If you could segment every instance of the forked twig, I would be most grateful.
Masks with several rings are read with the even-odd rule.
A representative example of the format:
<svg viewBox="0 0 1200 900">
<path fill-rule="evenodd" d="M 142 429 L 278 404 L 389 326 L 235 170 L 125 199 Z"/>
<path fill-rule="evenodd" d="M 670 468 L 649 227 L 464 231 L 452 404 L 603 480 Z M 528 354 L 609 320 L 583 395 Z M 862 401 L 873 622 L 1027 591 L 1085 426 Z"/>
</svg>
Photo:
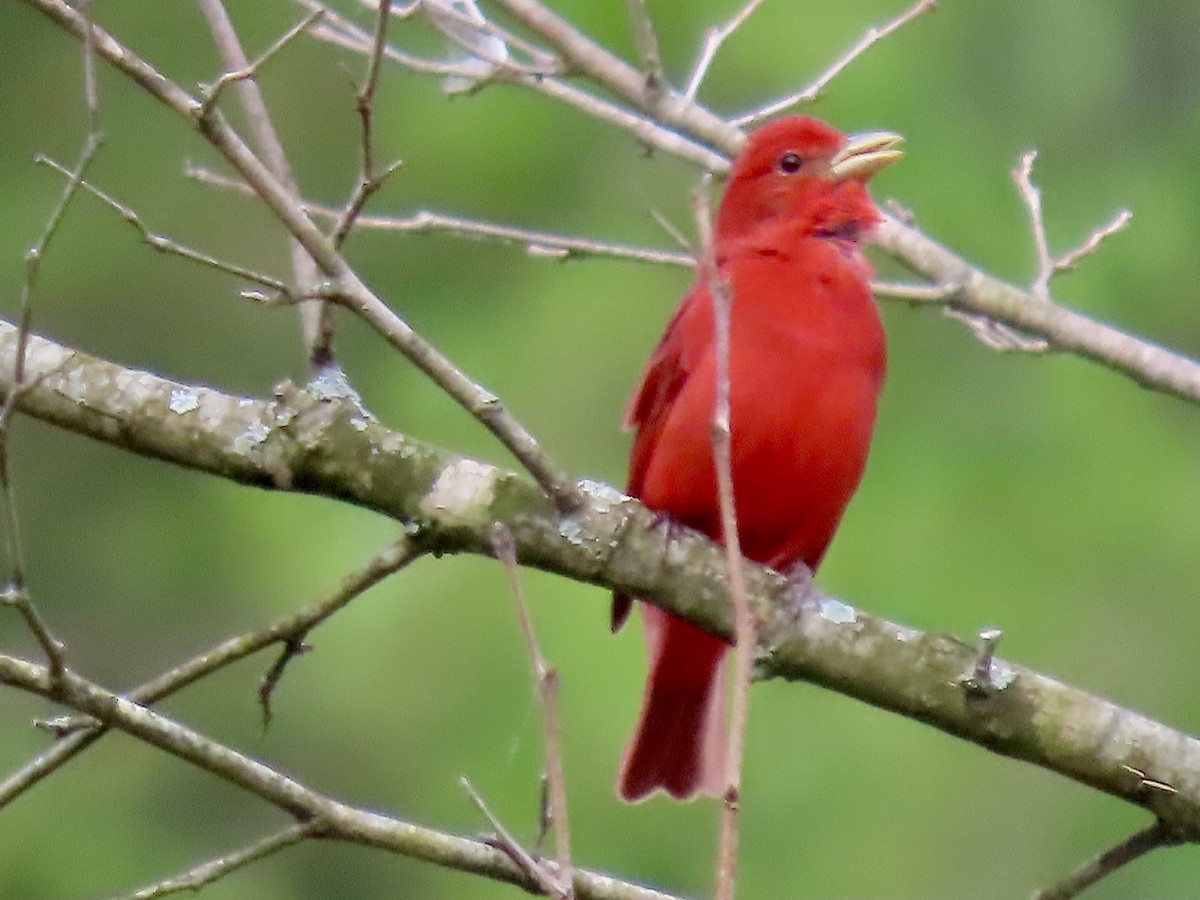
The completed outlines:
<svg viewBox="0 0 1200 900">
<path fill-rule="evenodd" d="M 758 109 L 731 119 L 733 125 L 746 127 L 787 110 L 797 105 L 815 101 L 834 78 L 869 49 L 876 44 L 913 20 L 936 9 L 937 0 L 919 0 L 914 5 L 883 26 L 870 28 L 857 43 L 833 63 L 809 85 L 800 91 L 772 102 Z"/>
<path fill-rule="evenodd" d="M 708 72 L 716 55 L 725 42 L 738 30 L 755 10 L 762 4 L 765 0 L 747 0 L 740 10 L 722 26 L 710 28 L 706 33 L 700 55 L 695 65 L 683 95 L 687 100 L 694 100 L 704 79 Z"/>
<path fill-rule="evenodd" d="M 150 229 L 135 210 L 86 180 L 79 179 L 78 186 L 113 210 L 140 235 L 141 240 L 155 251 L 178 257 L 227 274 L 259 284 L 291 302 L 296 296 L 293 288 L 276 278 L 202 252 L 187 246 L 168 236 Z M 46 156 L 37 156 L 36 161 L 69 178 L 73 178 L 73 173 L 60 163 Z"/>
<path fill-rule="evenodd" d="M 530 661 L 541 709 L 549 815 L 554 834 L 559 884 L 564 900 L 572 900 L 572 864 L 568 809 L 557 702 L 558 684 L 557 670 L 546 662 L 538 643 L 519 578 L 515 541 L 504 524 L 496 523 L 490 531 L 490 540 L 494 553 L 505 569 Z"/>
<path fill-rule="evenodd" d="M 377 554 L 361 567 L 345 577 L 327 597 L 297 612 L 288 614 L 259 629 L 228 639 L 132 690 L 127 695 L 129 699 L 142 704 L 152 704 L 239 660 L 275 643 L 301 638 L 355 598 L 422 555 L 419 543 L 413 536 L 407 536 Z M 86 716 L 56 723 L 56 731 L 69 735 L 0 782 L 0 810 L 104 735 L 109 728 Z"/>
<path fill-rule="evenodd" d="M 1106 224 L 1094 230 L 1081 245 L 1057 258 L 1052 255 L 1049 248 L 1041 199 L 1041 192 L 1032 179 L 1032 170 L 1038 155 L 1038 150 L 1030 150 L 1023 154 L 1018 165 L 1011 173 L 1029 216 L 1037 261 L 1037 270 L 1029 290 L 1033 296 L 1045 301 L 1050 301 L 1049 285 L 1052 279 L 1060 273 L 1075 269 L 1082 259 L 1096 252 L 1102 242 L 1127 227 L 1132 218 L 1130 210 L 1121 210 Z"/>
<path fill-rule="evenodd" d="M 1060 273 L 1074 269 L 1082 259 L 1096 251 L 1105 239 L 1125 228 L 1133 216 L 1128 210 L 1121 210 L 1109 223 L 1094 230 L 1080 246 L 1057 258 L 1052 255 L 1048 244 L 1040 190 L 1032 180 L 1032 169 L 1038 154 L 1035 149 L 1022 154 L 1018 165 L 1011 173 L 1029 217 L 1037 264 L 1035 275 L 1030 285 L 1029 294 L 1035 301 L 1050 304 L 1051 298 L 1049 288 L 1051 280 Z M 1026 334 L 989 316 L 948 309 L 946 315 L 964 322 L 980 341 L 996 350 L 1038 353 L 1050 349 L 1053 343 L 1045 338 Z"/>
<path fill-rule="evenodd" d="M 332 230 L 332 240 L 335 247 L 341 246 L 359 218 L 367 202 L 380 190 L 387 180 L 403 163 L 397 159 L 380 172 L 376 170 L 374 148 L 373 121 L 375 100 L 384 52 L 387 46 L 387 28 L 390 20 L 391 0 L 379 0 L 376 29 L 363 82 L 356 92 L 356 110 L 360 125 L 361 166 L 356 186 Z"/>
<path fill-rule="evenodd" d="M 319 19 L 322 14 L 316 10 L 291 27 L 253 61 L 246 61 L 243 55 L 235 67 L 222 73 L 215 82 L 201 90 L 202 102 L 197 114 L 202 117 L 208 117 L 219 102 L 224 91 L 231 85 L 248 82 L 255 78 L 262 67 Z M 223 50 L 231 50 L 232 46 L 227 42 L 229 37 L 237 40 L 223 6 L 221 0 L 200 0 L 201 6 L 207 16 Z M 241 51 L 239 42 L 237 54 L 227 53 L 227 59 L 234 59 Z"/>
</svg>

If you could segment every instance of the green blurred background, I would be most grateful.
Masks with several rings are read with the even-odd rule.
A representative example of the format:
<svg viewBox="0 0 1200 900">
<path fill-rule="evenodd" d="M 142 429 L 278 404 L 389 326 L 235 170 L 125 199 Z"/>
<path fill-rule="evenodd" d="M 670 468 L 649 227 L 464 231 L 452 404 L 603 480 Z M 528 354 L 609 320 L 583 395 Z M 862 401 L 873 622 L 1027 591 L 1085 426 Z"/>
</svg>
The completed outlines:
<svg viewBox="0 0 1200 900">
<path fill-rule="evenodd" d="M 937 313 L 886 305 L 892 362 L 871 468 L 822 572 L 822 586 L 879 615 L 968 637 L 987 624 L 1004 628 L 1002 654 L 1187 730 L 1198 731 L 1200 411 L 1075 358 L 997 355 Z M 1008 176 L 1021 151 L 1036 146 L 1052 245 L 1064 250 L 1127 205 L 1134 225 L 1054 288 L 1058 300 L 1189 354 L 1200 354 L 1200 4 L 1187 0 L 947 2 L 846 70 L 814 111 L 846 130 L 886 127 L 906 134 L 908 156 L 875 185 L 913 210 L 921 227 L 997 276 L 1024 282 L 1034 269 L 1027 220 Z M 262 734 L 254 688 L 270 657 L 249 660 L 165 703 L 165 711 L 338 797 L 452 831 L 485 830 L 456 783 L 467 774 L 519 837 L 533 836 L 540 755 L 538 717 L 513 610 L 499 566 L 484 559 L 423 561 L 359 600 L 314 635 L 315 651 L 293 664 L 277 696 L 277 721 Z M 1025 896 L 1148 821 L 1144 813 L 1085 788 L 819 689 L 772 683 L 756 687 L 747 756 L 741 897 L 1009 898 Z M 13 462 L 34 595 L 80 672 L 119 689 L 139 682 L 213 642 L 315 598 L 397 533 L 396 523 L 331 501 L 258 492 L 175 469 L 24 420 L 17 422 Z M 347 252 L 371 286 L 473 376 L 500 394 L 570 472 L 620 484 L 629 439 L 616 428 L 627 393 L 690 275 L 686 271 L 599 260 L 558 264 L 503 246 L 441 238 L 356 235 Z M 389 67 L 381 88 L 378 148 L 406 163 L 371 209 L 398 215 L 421 207 L 603 238 L 668 246 L 651 207 L 686 229 L 693 170 L 551 101 L 503 86 L 447 101 L 436 80 Z M 294 314 L 242 302 L 237 281 L 149 251 L 108 211 L 84 197 L 68 217 L 38 285 L 35 327 L 56 339 L 137 367 L 262 398 L 279 378 L 304 376 Z M 284 817 L 195 769 L 115 735 L 0 814 L 0 897 L 77 899 L 132 889 L 275 829 Z M 619 805 L 611 790 L 617 760 L 634 718 L 644 668 L 638 635 L 608 636 L 605 592 L 529 571 L 523 575 L 546 654 L 561 668 L 564 743 L 577 862 L 696 897 L 709 893 L 717 809 L 711 803 Z M 105 145 L 91 175 L 162 230 L 212 253 L 285 274 L 281 232 L 253 202 L 185 180 L 183 164 L 215 162 L 202 141 L 123 78 L 102 66 L 99 82 Z M 61 190 L 60 178 L 30 161 L 38 152 L 73 161 L 83 132 L 79 47 L 26 7 L 7 2 L 0 11 L 0 286 L 11 317 L 22 280 L 22 260 Z M 715 110 L 735 114 L 805 83 L 866 30 L 901 11 L 895 0 L 828 3 L 768 2 L 722 52 L 702 95 Z M 362 61 L 302 39 L 270 65 L 261 79 L 306 196 L 340 204 L 357 170 L 357 141 L 350 78 Z M 316 845 L 295 848 L 206 890 L 214 898 L 517 897 L 515 889 L 363 849 Z M 342 317 L 339 352 L 367 402 L 389 425 L 470 454 L 508 464 L 495 442 L 362 326 Z M 220 71 L 194 4 L 103 0 L 98 20 L 174 78 L 191 87 Z M 1200 853 L 1181 849 L 1156 853 L 1092 892 L 1099 898 L 1195 897 Z M 652 1 L 670 76 L 682 82 L 705 28 L 735 11 L 730 0 Z M 0 769 L 11 770 L 47 744 L 27 723 L 48 706 L 8 690 L 0 693 Z M 253 54 L 299 17 L 287 0 L 234 0 L 228 6 Z M 631 52 L 624 3 L 559 0 L 561 12 L 622 53 Z M 31 639 L 13 614 L 0 616 L 0 647 L 32 654 Z M 412 25 L 396 26 L 400 43 L 437 48 Z"/>
</svg>

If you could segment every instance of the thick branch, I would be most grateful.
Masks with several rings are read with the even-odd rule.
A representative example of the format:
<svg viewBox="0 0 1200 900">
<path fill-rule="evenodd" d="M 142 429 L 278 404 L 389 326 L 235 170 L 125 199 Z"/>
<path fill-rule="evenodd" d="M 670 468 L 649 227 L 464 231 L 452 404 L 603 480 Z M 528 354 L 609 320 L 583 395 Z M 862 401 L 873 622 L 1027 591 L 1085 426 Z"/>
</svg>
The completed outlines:
<svg viewBox="0 0 1200 900">
<path fill-rule="evenodd" d="M 684 529 L 667 536 L 647 510 L 607 486 L 583 482 L 587 503 L 571 514 L 561 514 L 527 477 L 442 451 L 365 420 L 351 403 L 322 403 L 299 391 L 286 392 L 270 402 L 245 399 L 140 373 L 33 336 L 28 346 L 27 367 L 35 386 L 20 397 L 19 410 L 56 425 L 141 454 L 260 487 L 308 492 L 354 503 L 406 522 L 422 522 L 430 550 L 491 554 L 490 529 L 499 521 L 512 533 L 520 562 L 644 598 L 722 635 L 731 635 L 721 547 Z M 763 567 L 746 563 L 747 590 L 761 623 L 758 667 L 761 676 L 807 680 L 923 722 L 1007 756 L 1029 761 L 1152 811 L 1178 834 L 1200 837 L 1200 740 L 1038 673 L 995 659 L 992 670 L 997 689 L 984 695 L 963 687 L 959 677 L 973 670 L 975 650 L 952 637 L 918 632 L 874 617 L 834 599 L 817 595 L 798 616 L 788 581 Z M 8 392 L 17 328 L 0 322 L 0 389 Z"/>
</svg>

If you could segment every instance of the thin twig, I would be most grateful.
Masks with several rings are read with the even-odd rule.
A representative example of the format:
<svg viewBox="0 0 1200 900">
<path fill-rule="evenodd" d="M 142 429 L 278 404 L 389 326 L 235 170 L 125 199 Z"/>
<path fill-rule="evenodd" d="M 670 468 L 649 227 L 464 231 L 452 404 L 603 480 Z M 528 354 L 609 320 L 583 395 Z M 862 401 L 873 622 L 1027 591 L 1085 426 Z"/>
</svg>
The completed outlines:
<svg viewBox="0 0 1200 900">
<path fill-rule="evenodd" d="M 646 0 L 626 0 L 635 42 L 639 53 L 644 82 L 644 88 L 647 95 L 646 105 L 652 107 L 656 105 L 667 87 L 658 39 L 654 24 L 646 5 Z"/>
<path fill-rule="evenodd" d="M 711 28 L 706 32 L 701 52 L 684 92 L 684 97 L 688 100 L 694 100 L 704 79 L 708 72 L 717 53 L 723 45 L 744 23 L 755 10 L 762 4 L 765 0 L 747 0 L 740 10 L 722 26 Z"/>
<path fill-rule="evenodd" d="M 490 539 L 495 555 L 505 568 L 530 662 L 541 707 L 549 816 L 554 831 L 558 878 L 564 900 L 572 900 L 571 882 L 572 860 L 567 800 L 557 700 L 558 674 L 556 669 L 548 665 L 540 649 L 520 581 L 514 540 L 510 531 L 500 522 L 491 529 Z"/>
<path fill-rule="evenodd" d="M 9 443 L 13 414 L 25 391 L 35 386 L 26 376 L 26 361 L 33 311 L 33 300 L 41 265 L 72 201 L 84 183 L 84 177 L 103 142 L 99 119 L 99 104 L 95 72 L 95 30 L 91 19 L 92 1 L 88 0 L 79 5 L 84 25 L 81 43 L 86 132 L 76 165 L 68 174 L 67 182 L 38 239 L 25 256 L 25 277 L 22 284 L 19 306 L 16 351 L 14 355 L 10 390 L 6 392 L 0 411 L 0 503 L 2 507 L 9 572 L 6 585 L 0 592 L 0 606 L 10 606 L 20 614 L 45 655 L 53 678 L 57 681 L 65 670 L 65 645 L 53 633 L 33 602 L 28 590 L 23 547 L 12 476 Z"/>
<path fill-rule="evenodd" d="M 293 845 L 317 835 L 326 826 L 321 820 L 313 819 L 293 824 L 277 832 L 230 853 L 209 860 L 185 872 L 136 891 L 129 896 L 129 900 L 152 900 L 178 893 L 195 892 L 246 866 L 275 854 Z"/>
<path fill-rule="evenodd" d="M 86 180 L 80 179 L 77 185 L 113 210 L 140 235 L 142 241 L 156 251 L 176 256 L 201 265 L 266 287 L 290 301 L 296 297 L 294 289 L 281 280 L 191 248 L 170 237 L 150 229 L 135 210 Z M 37 156 L 36 161 L 69 178 L 74 178 L 73 173 L 54 159 L 44 156 Z"/>
<path fill-rule="evenodd" d="M 545 865 L 532 857 L 520 844 L 493 813 L 465 775 L 459 779 L 460 785 L 471 801 L 489 823 L 495 833 L 495 843 L 530 880 L 538 886 L 541 892 L 550 897 L 565 900 L 569 887 L 559 882 L 555 874 L 550 872 Z"/>
<path fill-rule="evenodd" d="M 288 614 L 259 629 L 228 639 L 130 691 L 127 695 L 130 700 L 142 704 L 152 704 L 209 675 L 272 644 L 303 636 L 364 592 L 422 555 L 419 542 L 409 535 L 377 554 L 361 567 L 343 578 L 340 584 L 325 598 L 297 612 Z M 91 718 L 60 722 L 55 730 L 72 733 L 0 782 L 0 810 L 104 735 L 109 727 L 96 724 Z"/>
<path fill-rule="evenodd" d="M 530 256 L 556 260 L 570 260 L 590 258 L 615 258 L 634 262 L 692 268 L 696 262 L 691 254 L 614 243 L 550 232 L 534 230 L 487 221 L 453 216 L 423 209 L 408 217 L 361 215 L 355 226 L 365 230 L 389 231 L 402 234 L 443 233 L 453 237 L 477 240 L 494 240 L 501 243 L 521 245 Z M 188 176 L 211 186 L 253 196 L 253 191 L 242 182 L 198 166 L 189 166 L 185 172 Z M 333 207 L 313 202 L 305 202 L 304 209 L 318 219 L 336 220 L 341 212 Z"/>
<path fill-rule="evenodd" d="M 373 123 L 374 106 L 384 52 L 387 46 L 387 27 L 390 20 L 391 0 L 379 0 L 376 29 L 363 82 L 356 92 L 356 110 L 360 125 L 361 168 L 355 188 L 336 221 L 331 234 L 334 247 L 340 247 L 355 225 L 368 201 L 382 188 L 386 181 L 402 164 L 400 160 L 395 161 L 378 173 L 375 166 Z"/>
<path fill-rule="evenodd" d="M 1084 258 L 1096 252 L 1103 241 L 1127 227 L 1132 218 L 1130 210 L 1122 210 L 1108 223 L 1094 230 L 1080 246 L 1057 258 L 1053 256 L 1049 248 L 1044 217 L 1041 192 L 1032 179 L 1032 170 L 1038 154 L 1038 150 L 1030 150 L 1023 154 L 1018 165 L 1012 172 L 1012 176 L 1029 216 L 1038 268 L 1030 287 L 1030 293 L 1039 300 L 1050 301 L 1049 283 L 1058 274 L 1075 269 Z"/>
<path fill-rule="evenodd" d="M 283 146 L 253 74 L 269 56 L 319 21 L 323 14 L 322 10 L 313 10 L 295 27 L 291 29 L 253 65 L 249 61 L 221 0 L 200 0 L 200 7 L 225 66 L 233 72 L 250 72 L 250 76 L 236 79 L 235 88 L 248 120 L 253 138 L 263 162 L 285 193 L 298 201 L 300 193 Z M 299 311 L 304 345 L 313 374 L 332 362 L 331 340 L 324 337 L 330 330 L 323 321 L 329 304 L 316 300 L 300 303 Z M 320 268 L 294 234 L 288 236 L 289 255 L 293 282 L 301 295 L 315 295 L 321 280 Z"/>
<path fill-rule="evenodd" d="M 726 758 L 726 787 L 721 811 L 715 889 L 715 900 L 733 900 L 738 856 L 738 832 L 740 813 L 740 785 L 749 707 L 749 690 L 757 641 L 756 626 L 746 593 L 745 575 L 738 528 L 732 473 L 730 406 L 730 324 L 733 299 L 731 286 L 721 275 L 716 261 L 708 196 L 709 184 L 707 178 L 693 194 L 693 206 L 701 249 L 700 278 L 708 287 L 713 308 L 716 351 L 716 389 L 711 431 L 711 443 L 716 472 L 721 524 L 730 597 L 734 614 L 735 650 L 735 669 Z"/>
<path fill-rule="evenodd" d="M 1098 227 L 1087 237 L 1081 245 L 1059 257 L 1055 263 L 1056 272 L 1064 272 L 1074 270 L 1082 259 L 1096 252 L 1103 241 L 1123 230 L 1128 226 L 1134 214 L 1126 208 L 1117 212 L 1107 224 Z"/>
<path fill-rule="evenodd" d="M 756 110 L 731 119 L 735 126 L 744 128 L 785 111 L 794 106 L 815 101 L 830 83 L 835 78 L 848 66 L 876 44 L 913 20 L 936 9 L 937 0 L 919 0 L 914 5 L 883 26 L 870 28 L 857 43 L 833 63 L 811 83 L 802 90 L 770 103 Z"/>
<path fill-rule="evenodd" d="M 319 19 L 321 15 L 320 11 L 312 13 L 289 29 L 253 61 L 240 61 L 236 67 L 221 74 L 217 81 L 201 90 L 202 104 L 199 114 L 202 118 L 209 116 L 220 100 L 225 89 L 231 85 L 252 82 L 262 67 Z M 241 53 L 240 44 L 220 0 L 199 0 L 222 51 L 232 51 L 234 45 L 226 42 L 231 39 L 238 47 L 237 53 Z M 227 56 L 227 63 L 235 58 L 235 53 L 230 52 Z"/>
<path fill-rule="evenodd" d="M 1037 892 L 1033 895 L 1033 900 L 1071 900 L 1096 883 L 1146 854 L 1156 849 L 1177 846 L 1184 842 L 1182 837 L 1160 820 L 1137 832 L 1082 866 L 1057 885 Z"/>
</svg>

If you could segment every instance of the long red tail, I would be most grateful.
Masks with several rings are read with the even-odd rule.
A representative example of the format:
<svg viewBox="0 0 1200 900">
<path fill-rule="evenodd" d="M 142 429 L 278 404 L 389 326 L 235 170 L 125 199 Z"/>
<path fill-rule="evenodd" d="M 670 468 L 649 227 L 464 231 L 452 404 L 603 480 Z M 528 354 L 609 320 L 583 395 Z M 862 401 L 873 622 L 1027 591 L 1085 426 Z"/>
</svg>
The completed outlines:
<svg viewBox="0 0 1200 900">
<path fill-rule="evenodd" d="M 692 624 L 647 604 L 641 604 L 649 652 L 650 669 L 637 728 L 623 758 L 617 785 L 618 794 L 629 803 L 641 800 L 660 787 L 676 799 L 688 799 L 699 793 L 718 797 L 724 792 L 725 724 L 725 685 L 723 661 L 729 645 Z"/>
</svg>

